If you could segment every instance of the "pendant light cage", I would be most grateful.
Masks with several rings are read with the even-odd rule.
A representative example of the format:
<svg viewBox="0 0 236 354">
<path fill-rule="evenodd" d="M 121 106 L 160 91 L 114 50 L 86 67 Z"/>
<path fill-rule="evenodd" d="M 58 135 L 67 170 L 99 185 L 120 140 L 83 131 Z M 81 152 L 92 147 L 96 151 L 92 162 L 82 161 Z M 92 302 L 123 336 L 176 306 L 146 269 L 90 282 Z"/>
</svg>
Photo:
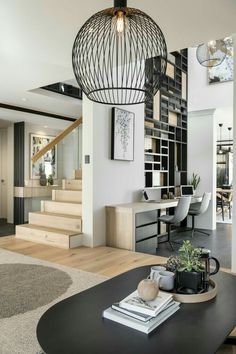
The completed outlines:
<svg viewBox="0 0 236 354">
<path fill-rule="evenodd" d="M 218 148 L 217 154 L 223 154 L 223 151 L 221 143 L 222 143 L 222 131 L 223 123 L 221 123 L 219 124 L 220 134 L 220 138 Z"/>
<path fill-rule="evenodd" d="M 229 139 L 229 144 L 231 144 L 231 133 L 232 127 L 228 127 Z M 230 145 L 228 149 L 228 152 L 232 152 L 231 145 Z"/>
<path fill-rule="evenodd" d="M 225 42 L 222 40 L 215 40 L 204 44 L 199 45 L 197 48 L 196 54 L 198 62 L 203 66 L 208 67 L 214 67 L 220 65 L 224 60 L 226 56 L 227 52 L 227 48 Z"/>
<path fill-rule="evenodd" d="M 161 30 L 157 24 L 145 13 L 137 9 L 127 7 L 119 8 L 113 7 L 99 12 L 92 16 L 82 27 L 78 33 L 74 42 L 72 54 L 72 63 L 75 76 L 80 87 L 90 100 L 105 104 L 126 105 L 146 102 L 151 100 L 160 87 L 160 83 L 166 70 L 167 60 L 167 49 L 165 39 Z M 117 11 L 120 11 L 117 17 Z"/>
</svg>

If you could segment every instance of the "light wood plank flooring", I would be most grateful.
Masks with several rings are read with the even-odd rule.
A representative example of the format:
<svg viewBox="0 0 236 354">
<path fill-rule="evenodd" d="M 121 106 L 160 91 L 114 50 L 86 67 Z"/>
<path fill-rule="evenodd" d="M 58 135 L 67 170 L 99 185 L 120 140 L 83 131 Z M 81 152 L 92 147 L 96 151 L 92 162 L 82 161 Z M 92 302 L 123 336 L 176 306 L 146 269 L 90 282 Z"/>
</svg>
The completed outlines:
<svg viewBox="0 0 236 354">
<path fill-rule="evenodd" d="M 118 249 L 103 246 L 95 248 L 80 247 L 75 249 L 62 249 L 46 245 L 39 244 L 14 238 L 13 236 L 9 236 L 0 238 L 0 248 L 19 253 L 32 257 L 59 264 L 107 276 L 112 277 L 139 266 L 155 264 L 161 263 L 165 263 L 166 258 L 157 256 L 139 253 Z"/>
</svg>

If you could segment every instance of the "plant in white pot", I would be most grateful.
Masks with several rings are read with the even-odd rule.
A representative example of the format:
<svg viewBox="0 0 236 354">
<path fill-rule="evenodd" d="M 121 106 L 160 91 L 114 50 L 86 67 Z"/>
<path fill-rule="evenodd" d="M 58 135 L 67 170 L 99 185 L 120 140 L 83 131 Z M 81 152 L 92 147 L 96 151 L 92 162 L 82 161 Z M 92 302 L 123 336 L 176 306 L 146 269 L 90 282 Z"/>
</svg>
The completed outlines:
<svg viewBox="0 0 236 354">
<path fill-rule="evenodd" d="M 189 184 L 193 186 L 194 192 L 196 192 L 198 186 L 201 180 L 200 176 L 197 174 L 193 173 L 191 178 L 189 182 Z"/>
</svg>

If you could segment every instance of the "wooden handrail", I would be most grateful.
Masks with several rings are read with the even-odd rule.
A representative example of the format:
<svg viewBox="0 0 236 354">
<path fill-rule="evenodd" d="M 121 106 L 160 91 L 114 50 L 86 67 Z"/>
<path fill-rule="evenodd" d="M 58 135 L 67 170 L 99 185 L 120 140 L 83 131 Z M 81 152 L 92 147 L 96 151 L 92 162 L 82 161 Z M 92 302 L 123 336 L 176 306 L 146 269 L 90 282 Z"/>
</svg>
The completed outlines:
<svg viewBox="0 0 236 354">
<path fill-rule="evenodd" d="M 62 140 L 69 134 L 77 127 L 82 124 L 82 117 L 81 117 L 67 127 L 60 133 L 50 142 L 35 154 L 31 159 L 33 163 L 34 163 L 43 156 L 56 145 Z"/>
</svg>

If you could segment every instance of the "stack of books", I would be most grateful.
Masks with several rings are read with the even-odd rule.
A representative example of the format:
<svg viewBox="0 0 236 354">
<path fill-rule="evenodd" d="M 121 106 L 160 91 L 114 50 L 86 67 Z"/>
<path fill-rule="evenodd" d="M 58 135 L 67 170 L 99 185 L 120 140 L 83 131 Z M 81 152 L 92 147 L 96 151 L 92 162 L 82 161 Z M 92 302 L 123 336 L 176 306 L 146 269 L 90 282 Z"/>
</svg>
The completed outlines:
<svg viewBox="0 0 236 354">
<path fill-rule="evenodd" d="M 145 333 L 147 334 L 151 332 L 162 323 L 175 313 L 180 307 L 180 303 L 173 300 L 173 296 L 164 292 L 159 291 L 158 296 L 152 301 L 143 301 L 139 296 L 137 290 L 118 303 L 114 304 L 103 312 L 103 317 L 105 318 L 119 323 Z"/>
</svg>

